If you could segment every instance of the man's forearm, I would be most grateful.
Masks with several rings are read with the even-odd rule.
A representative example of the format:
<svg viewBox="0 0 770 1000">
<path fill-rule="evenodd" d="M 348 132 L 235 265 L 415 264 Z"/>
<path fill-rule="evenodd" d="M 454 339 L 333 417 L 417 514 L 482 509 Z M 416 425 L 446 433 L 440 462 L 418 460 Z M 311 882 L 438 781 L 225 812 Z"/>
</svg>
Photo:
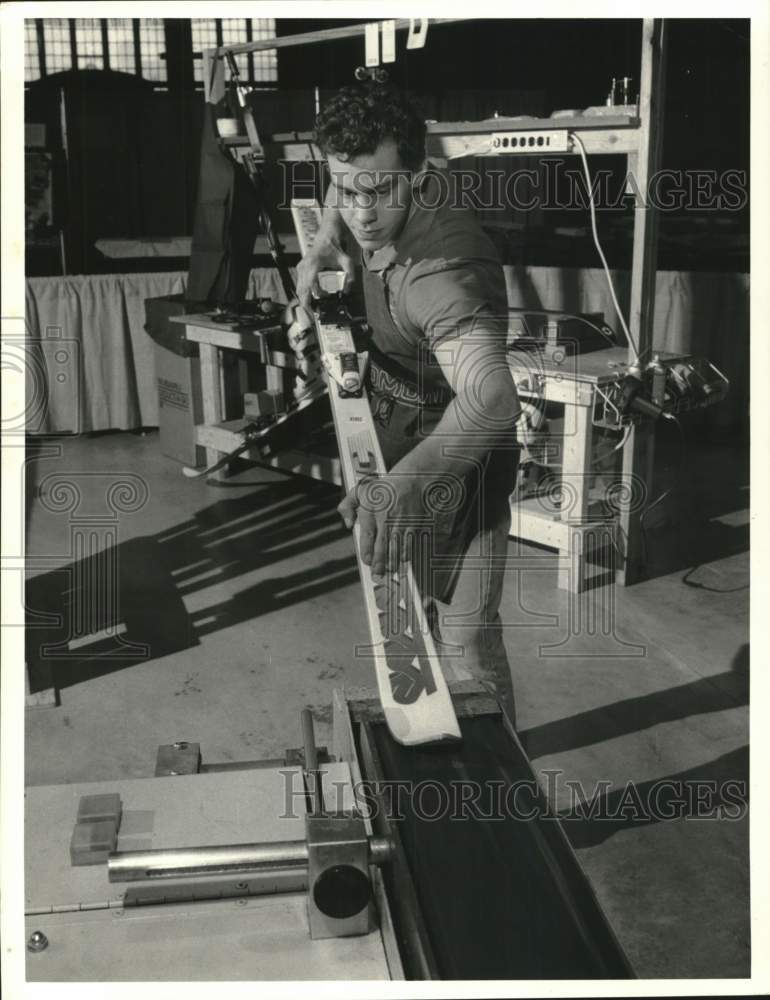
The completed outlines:
<svg viewBox="0 0 770 1000">
<path fill-rule="evenodd" d="M 340 211 L 336 204 L 337 195 L 334 190 L 334 186 L 330 183 L 325 196 L 321 224 L 316 239 L 319 243 L 328 242 L 339 244 L 343 237 L 345 228 Z"/>
<path fill-rule="evenodd" d="M 513 446 L 516 442 L 515 422 L 521 410 L 516 390 L 508 370 L 488 380 L 487 388 L 477 395 L 459 394 L 450 403 L 440 421 L 433 431 L 401 459 L 391 471 L 398 475 L 413 475 L 423 477 L 433 475 L 455 475 L 461 478 L 468 472 L 469 464 L 483 461 L 490 450 L 507 445 Z"/>
<path fill-rule="evenodd" d="M 319 229 L 308 252 L 304 254 L 297 267 L 297 294 L 300 304 L 306 309 L 312 308 L 312 298 L 321 296 L 322 291 L 318 283 L 319 272 L 326 266 L 336 270 L 344 270 L 346 283 L 352 282 L 354 275 L 354 265 L 345 248 L 345 226 L 338 208 L 332 204 L 331 184 L 326 195 L 324 208 Z"/>
<path fill-rule="evenodd" d="M 392 471 L 407 475 L 454 474 L 461 476 L 468 471 L 468 462 L 483 461 L 490 450 L 516 441 L 515 424 L 521 411 L 517 393 L 507 362 L 504 348 L 495 332 L 481 329 L 472 334 L 444 340 L 436 352 L 436 358 L 447 380 L 455 392 L 455 396 L 434 430 L 398 463 Z"/>
</svg>

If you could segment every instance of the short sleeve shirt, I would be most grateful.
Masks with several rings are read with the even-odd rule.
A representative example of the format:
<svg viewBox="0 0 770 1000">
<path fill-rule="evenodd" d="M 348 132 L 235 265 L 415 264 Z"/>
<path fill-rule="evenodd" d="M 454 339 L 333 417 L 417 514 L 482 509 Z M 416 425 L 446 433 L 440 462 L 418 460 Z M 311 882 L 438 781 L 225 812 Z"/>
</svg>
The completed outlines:
<svg viewBox="0 0 770 1000">
<path fill-rule="evenodd" d="M 501 264 L 493 243 L 483 231 L 471 209 L 457 206 L 452 203 L 450 177 L 434 170 L 424 173 L 414 186 L 412 203 L 406 224 L 395 242 L 373 253 L 364 253 L 364 265 L 369 272 L 380 272 L 396 332 L 373 330 L 376 347 L 408 372 L 416 376 L 422 350 L 432 350 L 444 340 L 471 333 L 499 338 L 504 344 L 508 323 L 508 310 L 505 280 Z"/>
</svg>

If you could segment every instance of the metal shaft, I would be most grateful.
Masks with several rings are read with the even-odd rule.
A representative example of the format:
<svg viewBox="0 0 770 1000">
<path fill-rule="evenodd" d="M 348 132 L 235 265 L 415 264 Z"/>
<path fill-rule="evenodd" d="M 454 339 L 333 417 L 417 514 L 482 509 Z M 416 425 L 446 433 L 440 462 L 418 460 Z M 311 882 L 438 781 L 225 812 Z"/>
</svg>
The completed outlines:
<svg viewBox="0 0 770 1000">
<path fill-rule="evenodd" d="M 305 840 L 225 846 L 143 851 L 139 852 L 116 852 L 110 855 L 107 865 L 109 882 L 143 881 L 191 877 L 292 869 L 308 870 L 308 848 Z M 392 840 L 385 837 L 374 837 L 369 839 L 368 859 L 370 864 L 383 865 L 391 859 L 394 849 Z"/>
<path fill-rule="evenodd" d="M 242 872 L 306 867 L 308 860 L 307 844 L 304 840 L 224 846 L 187 848 L 130 852 L 115 852 L 108 858 L 108 875 L 111 882 L 137 881 L 176 878 L 203 875 L 219 875 Z"/>
</svg>

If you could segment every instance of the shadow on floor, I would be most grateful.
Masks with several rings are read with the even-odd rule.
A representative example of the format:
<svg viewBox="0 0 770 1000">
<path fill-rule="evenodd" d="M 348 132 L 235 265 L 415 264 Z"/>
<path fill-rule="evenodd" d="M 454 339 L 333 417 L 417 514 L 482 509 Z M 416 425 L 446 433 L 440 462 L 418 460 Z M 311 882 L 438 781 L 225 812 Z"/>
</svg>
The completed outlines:
<svg viewBox="0 0 770 1000">
<path fill-rule="evenodd" d="M 346 534 L 335 509 L 339 497 L 337 487 L 293 479 L 263 485 L 245 496 L 223 498 L 167 532 L 111 544 L 98 525 L 87 521 L 79 537 L 77 528 L 71 535 L 72 550 L 84 554 L 78 559 L 27 581 L 25 599 L 27 615 L 26 654 L 32 693 L 50 685 L 50 671 L 56 688 L 65 687 L 195 646 L 209 633 L 309 599 L 356 581 L 357 575 L 352 549 L 349 558 L 320 562 L 307 559 L 308 569 L 292 574 L 275 574 L 237 590 L 236 578 L 268 569 L 273 563 L 301 556 Z M 207 588 L 215 588 L 213 603 L 189 613 L 184 600 Z"/>
<path fill-rule="evenodd" d="M 598 781 L 594 789 L 582 789 L 579 797 L 585 796 L 585 801 L 576 803 L 558 814 L 569 839 L 575 849 L 594 847 L 620 832 L 656 823 L 685 819 L 735 821 L 746 816 L 749 796 L 749 746 L 744 746 L 697 767 L 661 778 L 640 783 L 629 782 L 621 789 L 610 791 Z"/>
<path fill-rule="evenodd" d="M 656 474 L 649 494 L 647 510 L 642 512 L 642 552 L 644 577 L 650 579 L 682 570 L 687 578 L 694 568 L 706 563 L 713 563 L 748 550 L 750 542 L 749 533 L 750 476 L 748 443 L 740 441 L 729 444 L 715 444 L 699 440 L 696 429 L 689 428 L 685 423 L 686 448 L 684 454 L 678 441 L 659 432 L 656 436 Z M 730 592 L 748 588 L 748 573 L 742 579 L 718 585 L 714 589 Z M 670 491 L 660 502 L 653 506 L 666 491 Z"/>
<path fill-rule="evenodd" d="M 729 671 L 675 687 L 620 701 L 522 731 L 519 736 L 531 760 L 595 744 L 647 729 L 660 724 L 674 722 L 699 714 L 721 711 L 749 704 L 749 645 L 744 643 L 735 655 Z"/>
</svg>

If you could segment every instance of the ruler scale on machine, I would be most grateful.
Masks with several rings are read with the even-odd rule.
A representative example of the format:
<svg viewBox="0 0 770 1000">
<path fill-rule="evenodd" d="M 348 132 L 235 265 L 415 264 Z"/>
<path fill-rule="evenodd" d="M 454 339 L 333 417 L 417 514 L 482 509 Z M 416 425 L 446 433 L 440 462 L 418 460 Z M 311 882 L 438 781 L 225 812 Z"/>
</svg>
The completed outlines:
<svg viewBox="0 0 770 1000">
<path fill-rule="evenodd" d="M 410 563 L 399 574 L 389 573 L 377 582 L 361 557 L 359 524 L 353 530 L 357 560 L 364 596 L 378 687 L 386 721 L 395 739 L 406 746 L 460 737 L 459 726 L 429 628 L 426 614 Z M 321 300 L 314 318 L 326 372 L 345 488 L 349 490 L 363 479 L 376 477 L 387 472 L 362 382 L 364 362 L 356 351 L 351 330 L 342 306 L 335 299 Z M 292 213 L 303 254 L 311 244 L 320 223 L 320 208 L 314 200 L 292 200 Z M 329 290 L 341 287 L 337 271 L 319 277 L 320 286 Z"/>
</svg>

